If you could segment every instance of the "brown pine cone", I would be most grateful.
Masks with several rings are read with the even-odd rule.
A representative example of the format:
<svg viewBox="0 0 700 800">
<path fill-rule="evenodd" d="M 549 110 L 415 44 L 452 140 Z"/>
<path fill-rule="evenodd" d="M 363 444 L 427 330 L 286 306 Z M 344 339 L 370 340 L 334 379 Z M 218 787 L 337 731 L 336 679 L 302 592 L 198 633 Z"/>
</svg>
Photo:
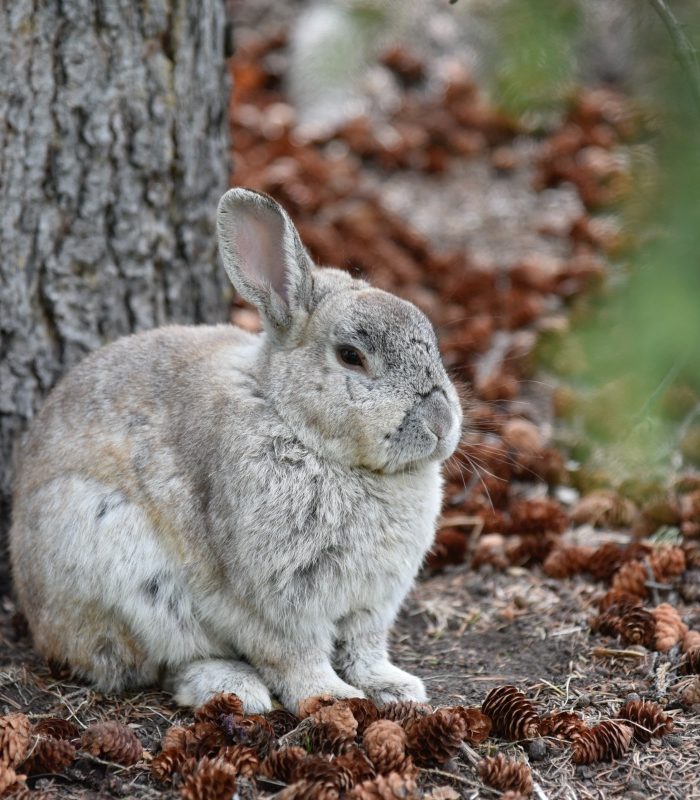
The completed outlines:
<svg viewBox="0 0 700 800">
<path fill-rule="evenodd" d="M 311 715 L 313 725 L 309 731 L 309 741 L 314 751 L 329 752 L 338 754 L 342 752 L 356 739 L 358 724 L 349 707 L 345 704 L 340 702 L 330 706 L 322 707 Z"/>
<path fill-rule="evenodd" d="M 625 561 L 624 550 L 620 545 L 611 542 L 607 542 L 598 547 L 590 556 L 585 569 L 597 580 L 608 580 L 615 574 Z"/>
<path fill-rule="evenodd" d="M 413 777 L 406 777 L 393 773 L 387 776 L 379 775 L 374 779 L 362 782 L 351 791 L 347 796 L 350 800 L 418 800 L 420 793 Z"/>
<path fill-rule="evenodd" d="M 480 744 L 488 737 L 491 731 L 492 723 L 490 718 L 476 708 L 471 708 L 460 706 L 456 706 L 446 709 L 459 717 L 463 726 L 464 731 L 462 737 L 463 740 L 471 744 Z"/>
<path fill-rule="evenodd" d="M 240 717 L 244 716 L 244 709 L 243 704 L 239 697 L 232 693 L 220 693 L 215 695 L 202 705 L 194 710 L 194 715 L 196 720 L 200 722 L 208 721 L 218 724 L 220 719 L 223 715 L 232 715 Z"/>
<path fill-rule="evenodd" d="M 529 533 L 531 534 L 513 535 L 509 536 L 505 548 L 505 554 L 508 564 L 515 566 L 526 566 L 537 563 L 541 563 L 547 559 L 558 541 L 557 535 L 546 533 Z"/>
<path fill-rule="evenodd" d="M 298 712 L 298 718 L 303 719 L 313 714 L 323 707 L 331 706 L 337 702 L 337 699 L 328 694 L 322 694 L 324 695 L 313 696 L 300 701 Z"/>
<path fill-rule="evenodd" d="M 689 648 L 685 653 L 681 663 L 684 674 L 700 674 L 700 646 Z"/>
<path fill-rule="evenodd" d="M 539 727 L 539 718 L 531 702 L 515 686 L 507 685 L 493 689 L 489 692 L 482 705 L 482 712 L 492 720 L 494 734 L 511 741 L 522 739 L 528 739 L 538 737 Z"/>
<path fill-rule="evenodd" d="M 297 767 L 300 761 L 306 758 L 307 754 L 303 748 L 294 746 L 271 751 L 260 765 L 260 774 L 272 778 L 279 780 L 285 783 L 290 783 Z"/>
<path fill-rule="evenodd" d="M 592 632 L 610 636 L 615 636 L 619 635 L 620 631 L 621 618 L 614 608 L 602 613 L 591 619 L 590 626 Z"/>
<path fill-rule="evenodd" d="M 69 740 L 39 737 L 34 742 L 30 753 L 24 765 L 24 769 L 29 773 L 60 773 L 76 759 L 76 748 Z"/>
<path fill-rule="evenodd" d="M 428 704 L 415 701 L 395 701 L 385 705 L 379 709 L 379 718 L 393 721 L 402 724 L 410 720 L 428 716 L 433 710 Z"/>
<path fill-rule="evenodd" d="M 335 758 L 334 763 L 348 771 L 352 777 L 352 785 L 376 778 L 376 771 L 373 764 L 365 754 L 357 747 L 352 747 L 343 754 Z"/>
<path fill-rule="evenodd" d="M 590 547 L 567 546 L 562 545 L 553 549 L 546 558 L 543 563 L 543 569 L 546 574 L 554 578 L 567 578 L 580 573 L 585 570 L 589 561 L 593 551 Z"/>
<path fill-rule="evenodd" d="M 425 767 L 445 764 L 459 752 L 465 728 L 460 716 L 445 709 L 440 709 L 425 717 L 412 719 L 405 722 L 403 726 L 407 736 L 407 751 L 417 765 Z"/>
<path fill-rule="evenodd" d="M 680 695 L 681 701 L 685 707 L 693 707 L 696 705 L 700 705 L 700 676 L 683 688 Z"/>
<path fill-rule="evenodd" d="M 290 712 L 284 709 L 278 709 L 265 713 L 264 716 L 273 729 L 275 738 L 280 738 L 291 731 L 298 726 L 300 719 Z"/>
<path fill-rule="evenodd" d="M 362 735 L 365 729 L 380 718 L 380 713 L 375 703 L 368 699 L 362 698 L 353 698 L 344 702 L 350 710 L 357 721 L 358 725 L 358 735 Z"/>
<path fill-rule="evenodd" d="M 186 729 L 184 750 L 187 756 L 199 759 L 205 756 L 214 757 L 220 749 L 228 744 L 226 734 L 221 727 L 211 721 L 195 722 Z M 177 736 L 173 735 L 173 739 L 180 737 L 178 733 Z"/>
<path fill-rule="evenodd" d="M 518 534 L 529 533 L 540 533 L 549 532 L 559 534 L 564 532 L 569 524 L 568 516 L 560 504 L 546 498 L 537 498 L 512 502 L 509 508 L 511 520 L 510 532 Z"/>
<path fill-rule="evenodd" d="M 695 648 L 700 647 L 700 631 L 690 630 L 686 632 L 683 638 L 682 644 L 682 648 L 685 653 Z"/>
<path fill-rule="evenodd" d="M 633 734 L 632 726 L 619 721 L 612 720 L 603 722 L 592 728 L 574 733 L 572 739 L 572 758 L 575 764 L 586 764 L 601 761 L 610 761 L 622 755 L 628 750 Z"/>
<path fill-rule="evenodd" d="M 648 596 L 648 590 L 646 583 L 649 579 L 646 567 L 640 560 L 633 560 L 623 564 L 613 576 L 611 585 L 612 589 L 635 595 L 643 599 Z"/>
<path fill-rule="evenodd" d="M 595 527 L 610 528 L 625 528 L 629 526 L 638 512 L 634 503 L 612 490 L 601 489 L 590 492 L 580 499 L 571 512 L 572 521 L 578 525 L 589 523 Z"/>
<path fill-rule="evenodd" d="M 253 715 L 243 718 L 232 715 L 222 715 L 221 720 L 221 727 L 232 743 L 245 745 L 254 749 L 258 754 L 260 758 L 264 758 L 271 749 L 275 739 L 274 729 L 268 720 L 263 715 Z"/>
<path fill-rule="evenodd" d="M 624 644 L 642 645 L 649 648 L 653 648 L 655 644 L 657 626 L 654 616 L 646 609 L 641 607 L 631 609 L 624 614 L 620 619 L 619 626 L 619 633 Z"/>
<path fill-rule="evenodd" d="M 304 780 L 302 779 L 291 784 L 275 795 L 276 800 L 338 800 L 340 796 L 340 792 L 335 784 L 331 782 L 317 782 Z"/>
<path fill-rule="evenodd" d="M 75 724 L 68 720 L 60 718 L 49 717 L 42 719 L 34 724 L 31 731 L 38 736 L 49 736 L 55 739 L 64 739 L 69 740 L 79 738 L 80 732 L 78 728 Z"/>
<path fill-rule="evenodd" d="M 220 750 L 218 758 L 234 769 L 235 775 L 250 779 L 259 772 L 260 760 L 255 749 L 239 744 L 228 746 Z"/>
<path fill-rule="evenodd" d="M 117 721 L 109 721 L 91 724 L 81 735 L 81 747 L 93 755 L 109 761 L 127 766 L 134 764 L 142 758 L 143 748 L 140 741 L 129 727 Z"/>
<path fill-rule="evenodd" d="M 681 575 L 686 570 L 686 559 L 684 550 L 680 547 L 672 546 L 662 546 L 653 551 L 649 556 L 649 562 L 652 568 L 656 580 L 660 582 L 665 583 L 674 577 Z"/>
<path fill-rule="evenodd" d="M 505 757 L 501 752 L 495 756 L 484 758 L 479 766 L 480 777 L 485 784 L 501 791 L 515 790 L 529 796 L 533 790 L 533 783 L 530 768 L 526 763 L 516 761 Z"/>
<path fill-rule="evenodd" d="M 548 736 L 567 741 L 571 740 L 574 733 L 578 731 L 586 730 L 587 727 L 583 719 L 577 714 L 573 712 L 556 711 L 551 714 L 540 719 L 540 735 L 544 737 Z"/>
<path fill-rule="evenodd" d="M 185 749 L 185 748 L 190 737 L 188 735 L 188 729 L 182 726 L 175 725 L 167 729 L 161 741 L 160 746 L 163 751 L 171 749 Z"/>
<path fill-rule="evenodd" d="M 610 590 L 596 602 L 601 612 L 610 611 L 619 617 L 633 608 L 637 608 L 642 606 L 642 601 L 638 596 L 617 590 Z"/>
<path fill-rule="evenodd" d="M 4 794 L 9 788 L 13 787 L 17 788 L 15 784 L 22 783 L 26 780 L 26 775 L 22 774 L 18 775 L 12 767 L 0 762 L 0 796 L 4 796 Z"/>
<path fill-rule="evenodd" d="M 31 741 L 31 723 L 26 715 L 19 713 L 14 713 L 0 717 L 0 765 L 15 767 L 22 763 L 28 751 Z"/>
<path fill-rule="evenodd" d="M 182 766 L 187 758 L 185 750 L 177 747 L 172 747 L 163 750 L 157 755 L 153 759 L 150 764 L 150 768 L 151 774 L 156 780 L 164 782 L 171 779 L 175 773 L 180 772 Z"/>
<path fill-rule="evenodd" d="M 353 777 L 349 770 L 335 760 L 331 761 L 321 755 L 311 755 L 297 762 L 292 777 L 293 781 L 307 781 L 311 783 L 320 783 L 327 786 L 332 784 L 341 792 L 345 791 L 353 785 Z"/>
<path fill-rule="evenodd" d="M 620 719 L 629 721 L 633 725 L 634 738 L 643 743 L 648 742 L 653 736 L 661 737 L 673 730 L 673 719 L 665 713 L 661 706 L 655 702 L 641 701 L 629 701 L 623 706 L 618 715 Z"/>
<path fill-rule="evenodd" d="M 230 800 L 236 789 L 236 777 L 232 770 L 205 757 L 199 761 L 194 770 L 185 776 L 181 791 L 181 797 L 185 800 Z"/>
<path fill-rule="evenodd" d="M 656 634 L 655 641 L 656 649 L 662 652 L 666 652 L 683 640 L 688 630 L 687 626 L 683 623 L 678 612 L 674 607 L 667 603 L 662 603 L 651 612 L 656 622 Z"/>
<path fill-rule="evenodd" d="M 363 746 L 370 760 L 378 773 L 387 774 L 394 772 L 402 774 L 412 767 L 411 757 L 407 755 L 407 736 L 403 728 L 397 723 L 387 720 L 379 720 L 369 725 L 365 732 L 363 739 Z"/>
</svg>

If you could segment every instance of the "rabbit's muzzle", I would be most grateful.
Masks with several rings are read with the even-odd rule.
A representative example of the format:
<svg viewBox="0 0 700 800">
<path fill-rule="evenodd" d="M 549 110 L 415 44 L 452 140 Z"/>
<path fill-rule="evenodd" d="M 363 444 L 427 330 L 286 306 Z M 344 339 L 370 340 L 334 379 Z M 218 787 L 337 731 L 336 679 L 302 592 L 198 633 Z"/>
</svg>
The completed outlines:
<svg viewBox="0 0 700 800">
<path fill-rule="evenodd" d="M 449 435 L 454 425 L 454 413 L 444 393 L 441 389 L 434 389 L 421 403 L 418 409 L 418 414 L 430 432 L 434 434 L 438 440 L 442 440 Z"/>
</svg>

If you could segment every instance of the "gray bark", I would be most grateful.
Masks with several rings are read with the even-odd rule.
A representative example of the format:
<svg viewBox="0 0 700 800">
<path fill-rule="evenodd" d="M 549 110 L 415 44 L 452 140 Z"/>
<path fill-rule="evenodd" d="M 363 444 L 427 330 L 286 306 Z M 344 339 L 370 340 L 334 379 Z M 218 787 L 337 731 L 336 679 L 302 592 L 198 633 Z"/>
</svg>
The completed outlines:
<svg viewBox="0 0 700 800">
<path fill-rule="evenodd" d="M 217 200 L 228 184 L 228 79 L 225 64 L 225 7 L 221 0 L 0 0 L 0 537 L 8 527 L 13 445 L 58 377 L 87 353 L 122 335 L 169 322 L 221 321 L 225 319 L 226 279 L 217 262 L 213 225 Z"/>
</svg>

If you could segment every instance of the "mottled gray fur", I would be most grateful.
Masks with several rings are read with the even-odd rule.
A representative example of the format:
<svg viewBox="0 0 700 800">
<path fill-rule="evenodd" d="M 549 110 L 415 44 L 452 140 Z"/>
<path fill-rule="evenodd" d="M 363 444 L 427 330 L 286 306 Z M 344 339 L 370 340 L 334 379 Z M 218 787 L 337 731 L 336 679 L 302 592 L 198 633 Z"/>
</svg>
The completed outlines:
<svg viewBox="0 0 700 800">
<path fill-rule="evenodd" d="M 414 306 L 337 270 L 313 268 L 289 217 L 271 198 L 244 189 L 232 189 L 221 199 L 218 215 L 219 243 L 224 265 L 236 289 L 259 308 L 266 329 L 258 336 L 233 327 L 168 327 L 122 339 L 88 357 L 55 388 L 29 432 L 15 486 L 11 550 L 15 586 L 38 647 L 46 657 L 67 663 L 105 692 L 162 680 L 183 704 L 198 704 L 217 691 L 236 691 L 250 712 L 270 708 L 272 691 L 291 710 L 306 696 L 327 692 L 337 696 L 370 696 L 379 701 L 425 698 L 422 682 L 389 663 L 386 635 L 433 538 L 441 497 L 440 463 L 455 449 L 461 426 L 460 402 L 442 366 L 432 326 Z M 362 364 L 345 363 L 349 347 L 360 353 Z"/>
</svg>

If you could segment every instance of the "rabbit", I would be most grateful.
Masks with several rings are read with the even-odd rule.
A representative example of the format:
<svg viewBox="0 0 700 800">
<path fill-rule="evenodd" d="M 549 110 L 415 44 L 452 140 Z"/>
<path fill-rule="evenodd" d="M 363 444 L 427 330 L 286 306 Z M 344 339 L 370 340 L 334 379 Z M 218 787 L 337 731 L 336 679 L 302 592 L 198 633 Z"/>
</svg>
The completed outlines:
<svg viewBox="0 0 700 800">
<path fill-rule="evenodd" d="M 441 463 L 456 449 L 462 426 L 461 400 L 442 363 L 432 325 L 414 305 L 335 268 L 314 267 L 287 212 L 268 195 L 233 187 L 218 203 L 217 230 L 222 262 L 236 290 L 259 310 L 264 330 L 257 335 L 231 325 L 165 327 L 124 337 L 88 356 L 55 387 L 31 425 L 23 446 L 14 488 L 10 550 L 15 589 L 39 651 L 106 693 L 160 683 L 180 705 L 197 706 L 218 692 L 237 693 L 249 714 L 270 710 L 273 695 L 292 712 L 305 697 L 327 693 L 337 698 L 368 697 L 378 702 L 427 699 L 422 680 L 392 665 L 387 652 L 387 634 L 432 542 L 442 495 Z"/>
</svg>

